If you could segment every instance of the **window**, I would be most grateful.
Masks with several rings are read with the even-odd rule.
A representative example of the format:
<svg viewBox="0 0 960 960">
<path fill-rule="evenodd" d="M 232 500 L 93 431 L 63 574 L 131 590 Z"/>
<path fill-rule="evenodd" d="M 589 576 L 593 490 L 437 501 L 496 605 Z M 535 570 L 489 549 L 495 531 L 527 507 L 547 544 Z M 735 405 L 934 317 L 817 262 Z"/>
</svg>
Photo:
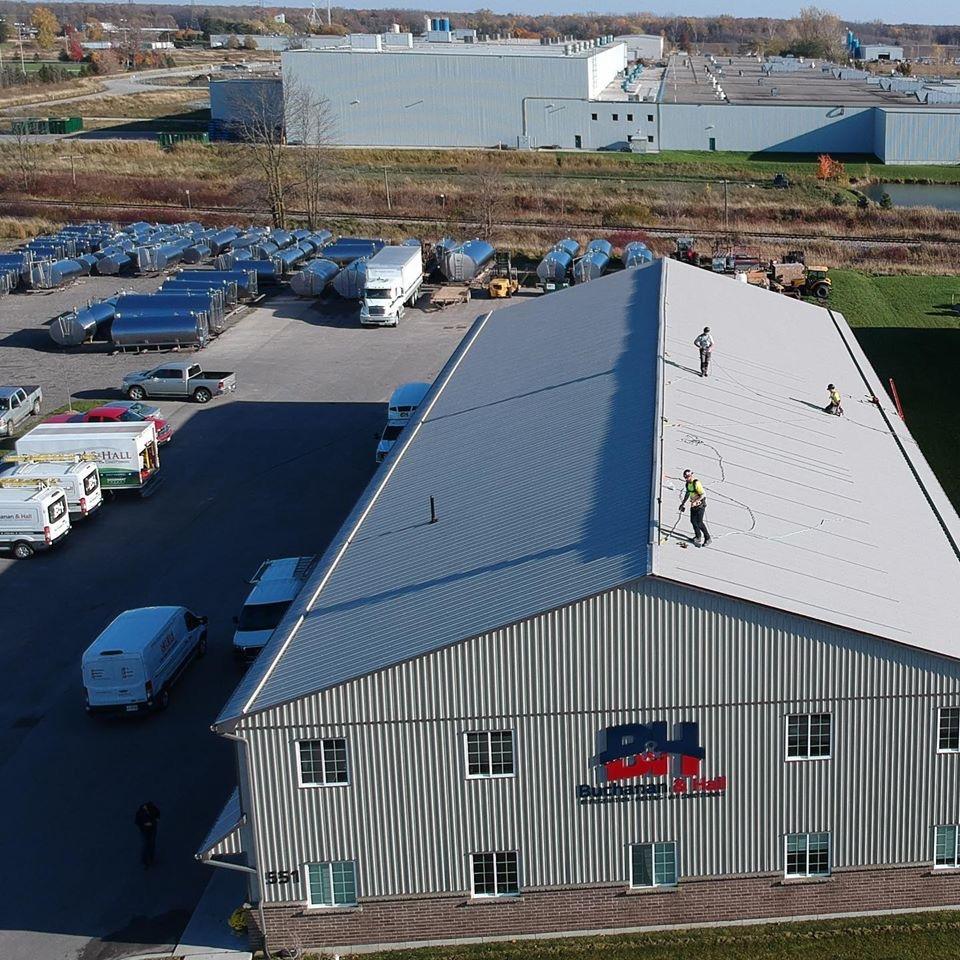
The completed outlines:
<svg viewBox="0 0 960 960">
<path fill-rule="evenodd" d="M 612 114 L 612 120 L 615 122 L 619 120 L 619 116 L 617 113 L 613 113 L 615 114 Z"/>
<path fill-rule="evenodd" d="M 938 712 L 938 752 L 960 752 L 960 707 L 952 707 L 948 708 L 940 708 Z"/>
<path fill-rule="evenodd" d="M 935 827 L 935 853 L 934 864 L 935 868 L 955 868 L 960 867 L 960 828 L 956 825 L 948 825 Z"/>
<path fill-rule="evenodd" d="M 513 731 L 468 731 L 465 736 L 467 760 L 467 777 L 472 778 L 506 777 L 514 775 L 514 762 Z"/>
<path fill-rule="evenodd" d="M 654 139 L 653 135 L 647 135 L 647 142 L 649 143 L 653 143 Z"/>
<path fill-rule="evenodd" d="M 594 121 L 598 121 L 598 114 L 596 113 L 592 113 L 590 118 Z"/>
<path fill-rule="evenodd" d="M 647 121 L 652 123 L 653 121 L 654 123 L 654 115 L 647 115 Z"/>
<path fill-rule="evenodd" d="M 787 759 L 820 759 L 829 758 L 831 750 L 831 715 L 827 713 L 792 715 L 787 717 Z"/>
<path fill-rule="evenodd" d="M 626 116 L 627 122 L 633 122 L 634 117 L 633 114 L 628 113 Z"/>
<path fill-rule="evenodd" d="M 511 896 L 519 894 L 518 863 L 518 853 L 514 851 L 472 854 L 473 897 L 484 897 Z"/>
<path fill-rule="evenodd" d="M 356 905 L 356 864 L 352 860 L 335 862 L 307 864 L 307 871 L 309 906 L 314 907 L 343 907 Z"/>
<path fill-rule="evenodd" d="M 786 861 L 785 876 L 790 877 L 807 877 L 830 876 L 830 833 L 791 834 L 786 836 Z"/>
<path fill-rule="evenodd" d="M 348 780 L 346 742 L 345 738 L 330 738 L 321 740 L 298 741 L 301 785 L 321 785 L 346 784 Z"/>
<path fill-rule="evenodd" d="M 671 886 L 677 885 L 676 845 L 673 841 L 663 843 L 637 844 L 631 845 L 631 887 L 637 888 L 646 887 Z"/>
</svg>

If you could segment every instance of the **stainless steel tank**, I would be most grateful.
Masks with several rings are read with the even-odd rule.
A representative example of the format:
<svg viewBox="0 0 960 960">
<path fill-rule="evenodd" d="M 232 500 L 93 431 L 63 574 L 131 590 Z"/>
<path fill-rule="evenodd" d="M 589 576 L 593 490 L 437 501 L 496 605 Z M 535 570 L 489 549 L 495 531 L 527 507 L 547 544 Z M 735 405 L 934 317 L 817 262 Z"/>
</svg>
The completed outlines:
<svg viewBox="0 0 960 960">
<path fill-rule="evenodd" d="M 603 274 L 612 256 L 612 245 L 606 240 L 598 239 L 590 242 L 585 250 L 584 255 L 574 262 L 574 278 L 576 283 L 582 283 L 597 279 Z"/>
<path fill-rule="evenodd" d="M 445 278 L 452 282 L 468 282 L 476 278 L 495 256 L 495 249 L 487 242 L 477 238 L 458 245 L 450 249 L 445 247 L 438 258 L 438 267 Z"/>
<path fill-rule="evenodd" d="M 628 269 L 638 267 L 653 261 L 655 257 L 652 251 L 642 241 L 633 241 L 624 246 L 622 253 L 622 259 L 624 267 Z"/>
<path fill-rule="evenodd" d="M 117 346 L 123 349 L 143 347 L 203 347 L 209 339 L 209 328 L 205 313 L 155 315 L 145 315 L 133 312 L 121 317 L 119 311 L 111 326 L 111 340 Z"/>
<path fill-rule="evenodd" d="M 334 280 L 340 270 L 337 264 L 329 260 L 320 258 L 312 261 L 290 278 L 290 289 L 299 296 L 319 296 L 330 282 Z"/>
<path fill-rule="evenodd" d="M 111 324 L 115 314 L 116 298 L 97 302 L 79 310 L 68 312 L 54 319 L 49 328 L 51 339 L 60 346 L 76 346 L 95 338 L 98 330 L 102 331 Z"/>
<path fill-rule="evenodd" d="M 364 257 L 353 261 L 341 270 L 333 280 L 333 287 L 340 296 L 349 299 L 360 299 L 365 285 L 366 275 L 366 266 L 367 258 Z"/>
</svg>

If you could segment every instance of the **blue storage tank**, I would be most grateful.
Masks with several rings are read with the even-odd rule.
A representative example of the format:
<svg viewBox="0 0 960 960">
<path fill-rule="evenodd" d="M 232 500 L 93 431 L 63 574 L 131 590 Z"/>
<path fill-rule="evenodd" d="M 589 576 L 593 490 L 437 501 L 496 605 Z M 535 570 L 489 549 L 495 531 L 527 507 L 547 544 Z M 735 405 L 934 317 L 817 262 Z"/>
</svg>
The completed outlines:
<svg viewBox="0 0 960 960">
<path fill-rule="evenodd" d="M 323 248 L 323 259 L 329 260 L 342 267 L 360 257 L 370 257 L 385 246 L 385 241 L 378 238 L 358 238 L 342 237 Z"/>
<path fill-rule="evenodd" d="M 629 269 L 640 266 L 653 261 L 655 257 L 652 251 L 642 241 L 634 241 L 629 243 L 623 248 L 622 255 L 622 260 L 625 268 Z"/>
<path fill-rule="evenodd" d="M 561 282 L 567 278 L 575 256 L 579 251 L 579 243 L 571 238 L 564 238 L 556 243 L 544 257 L 538 266 L 537 271 L 538 278 L 544 282 Z"/>
<path fill-rule="evenodd" d="M 346 299 L 360 299 L 365 286 L 367 258 L 360 258 L 351 262 L 340 271 L 333 280 L 333 287 L 338 294 Z"/>
<path fill-rule="evenodd" d="M 440 271 L 447 280 L 453 282 L 468 282 L 476 278 L 487 264 L 493 260 L 496 252 L 490 243 L 479 239 L 473 239 L 452 248 L 444 246 L 437 260 Z M 444 242 L 449 238 L 444 238 Z"/>
<path fill-rule="evenodd" d="M 319 296 L 330 282 L 338 275 L 340 268 L 335 262 L 322 258 L 311 261 L 302 269 L 291 277 L 290 282 L 291 290 L 299 296 Z"/>
<path fill-rule="evenodd" d="M 589 243 L 583 256 L 574 262 L 574 278 L 576 283 L 583 283 L 599 278 L 604 272 L 612 256 L 612 246 L 607 240 L 597 239 Z"/>
</svg>

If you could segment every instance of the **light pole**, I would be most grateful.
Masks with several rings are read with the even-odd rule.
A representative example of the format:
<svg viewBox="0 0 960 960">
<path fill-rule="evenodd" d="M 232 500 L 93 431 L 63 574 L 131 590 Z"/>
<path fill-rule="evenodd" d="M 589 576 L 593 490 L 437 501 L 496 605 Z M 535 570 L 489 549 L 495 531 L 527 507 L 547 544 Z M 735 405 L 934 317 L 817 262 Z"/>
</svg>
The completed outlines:
<svg viewBox="0 0 960 960">
<path fill-rule="evenodd" d="M 390 192 L 388 178 L 388 171 L 387 167 L 384 167 L 384 183 L 385 189 L 387 210 L 392 210 Z"/>
<path fill-rule="evenodd" d="M 445 208 L 445 194 L 441 193 L 439 196 L 439 198 L 441 202 L 441 207 L 443 211 Z"/>
<path fill-rule="evenodd" d="M 190 193 L 190 189 L 186 189 L 185 191 L 187 203 L 188 210 L 192 208 Z"/>
</svg>

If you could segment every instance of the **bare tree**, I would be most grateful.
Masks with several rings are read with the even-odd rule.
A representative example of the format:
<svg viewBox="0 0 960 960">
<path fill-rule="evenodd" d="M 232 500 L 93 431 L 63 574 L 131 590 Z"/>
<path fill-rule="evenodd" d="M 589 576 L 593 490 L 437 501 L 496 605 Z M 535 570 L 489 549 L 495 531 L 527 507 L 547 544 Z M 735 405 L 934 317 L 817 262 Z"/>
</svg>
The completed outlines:
<svg viewBox="0 0 960 960">
<path fill-rule="evenodd" d="M 502 178 L 495 170 L 485 169 L 476 175 L 473 183 L 471 203 L 478 226 L 478 237 L 488 240 L 494 235 L 496 225 L 508 211 L 510 204 L 507 191 Z"/>
<path fill-rule="evenodd" d="M 336 122 L 329 100 L 306 86 L 290 83 L 285 93 L 285 111 L 288 143 L 295 145 L 292 162 L 296 193 L 305 210 L 308 229 L 315 230 L 320 226 L 320 211 L 325 192 L 325 176 L 329 167 L 330 149 L 335 142 Z"/>
<path fill-rule="evenodd" d="M 294 197 L 302 198 L 311 230 L 317 228 L 323 189 L 323 174 L 327 166 L 327 153 L 333 141 L 334 120 L 327 99 L 286 78 L 283 82 L 257 79 L 241 82 L 240 91 L 231 105 L 231 131 L 243 145 L 240 159 L 245 173 L 253 176 L 268 207 L 274 227 L 285 228 L 288 222 L 290 204 Z M 296 143 L 296 149 L 287 146 Z"/>
<path fill-rule="evenodd" d="M 12 125 L 12 142 L 14 163 L 17 170 L 23 191 L 27 194 L 33 187 L 39 160 L 40 148 L 36 137 L 31 130 L 31 120 L 13 120 Z"/>
</svg>

